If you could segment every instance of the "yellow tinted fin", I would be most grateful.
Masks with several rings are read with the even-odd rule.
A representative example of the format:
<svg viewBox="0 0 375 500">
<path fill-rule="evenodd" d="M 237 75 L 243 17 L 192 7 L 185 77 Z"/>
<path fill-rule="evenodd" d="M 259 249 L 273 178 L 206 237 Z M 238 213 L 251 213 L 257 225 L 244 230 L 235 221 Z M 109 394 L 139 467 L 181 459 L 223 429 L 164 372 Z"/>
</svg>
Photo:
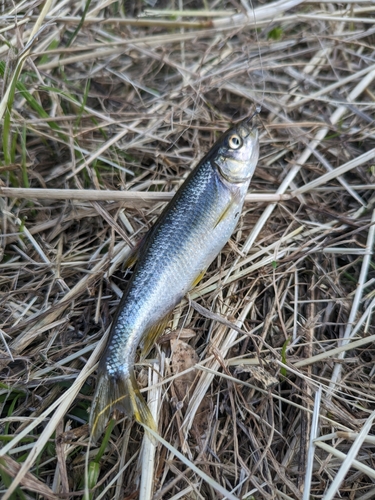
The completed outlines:
<svg viewBox="0 0 375 500">
<path fill-rule="evenodd" d="M 125 270 L 125 269 L 133 267 L 138 258 L 138 254 L 137 247 L 136 248 L 132 250 L 126 259 L 122 264 L 122 269 Z"/>
<path fill-rule="evenodd" d="M 231 202 L 223 211 L 222 213 L 219 217 L 214 226 L 215 229 L 219 224 L 221 221 L 225 220 L 231 208 L 232 204 Z"/>
<path fill-rule="evenodd" d="M 169 322 L 172 318 L 173 311 L 167 314 L 163 319 L 148 329 L 144 336 L 142 343 L 141 355 L 141 359 L 145 358 L 152 348 L 156 340 L 166 329 Z"/>
<path fill-rule="evenodd" d="M 125 381 L 126 385 L 126 391 L 129 396 L 129 400 L 124 400 L 130 402 L 130 408 L 126 407 L 126 413 L 128 414 L 132 413 L 139 424 L 144 424 L 152 429 L 157 433 L 157 427 L 154 419 L 145 400 L 141 394 L 138 387 L 133 370 L 132 370 L 128 379 Z"/>
<path fill-rule="evenodd" d="M 91 409 L 89 424 L 91 431 L 92 441 L 96 443 L 104 431 L 117 399 L 122 396 L 117 391 L 116 380 L 108 375 L 107 373 L 100 373 L 99 371 L 96 389 Z"/>
<path fill-rule="evenodd" d="M 140 392 L 135 377 L 134 372 L 132 369 L 129 374 L 121 372 L 115 376 L 111 376 L 106 372 L 99 373 L 99 376 L 96 391 L 91 409 L 90 420 L 90 426 L 93 443 L 97 442 L 104 431 L 112 411 L 116 408 L 123 412 L 129 417 L 134 416 L 139 423 L 147 425 L 157 433 L 157 426 L 146 402 Z"/>
<path fill-rule="evenodd" d="M 206 271 L 207 270 L 202 270 L 195 279 L 192 284 L 191 289 L 193 288 L 200 282 L 204 275 Z"/>
<path fill-rule="evenodd" d="M 122 268 L 123 270 L 134 266 L 138 259 L 143 247 L 151 232 L 152 231 L 148 231 L 141 239 L 130 251 L 127 257 L 123 262 L 122 264 Z"/>
<path fill-rule="evenodd" d="M 143 238 L 135 247 L 131 249 L 127 257 L 123 262 L 122 265 L 122 269 L 124 270 L 133 267 L 137 260 L 138 260 L 140 252 L 144 242 L 145 238 Z"/>
</svg>

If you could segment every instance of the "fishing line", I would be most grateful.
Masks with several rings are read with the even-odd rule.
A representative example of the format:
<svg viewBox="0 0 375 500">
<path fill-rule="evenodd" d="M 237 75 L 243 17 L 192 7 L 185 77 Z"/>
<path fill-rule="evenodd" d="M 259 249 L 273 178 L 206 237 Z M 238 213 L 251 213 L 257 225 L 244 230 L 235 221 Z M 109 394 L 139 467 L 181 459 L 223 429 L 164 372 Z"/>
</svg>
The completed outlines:
<svg viewBox="0 0 375 500">
<path fill-rule="evenodd" d="M 258 50 L 259 61 L 260 65 L 262 82 L 262 94 L 261 98 L 260 103 L 257 103 L 256 107 L 256 111 L 253 116 L 260 113 L 262 109 L 264 101 L 265 95 L 265 80 L 263 63 L 262 54 L 260 46 L 260 43 L 257 31 L 258 27 L 257 22 L 253 0 L 248 0 L 250 5 L 247 5 L 246 0 L 241 0 L 241 4 L 246 10 L 248 15 L 251 14 L 254 21 L 254 29 L 256 42 Z M 248 75 L 250 70 L 250 52 L 248 47 Z M 250 74 L 249 77 L 250 80 Z"/>
</svg>

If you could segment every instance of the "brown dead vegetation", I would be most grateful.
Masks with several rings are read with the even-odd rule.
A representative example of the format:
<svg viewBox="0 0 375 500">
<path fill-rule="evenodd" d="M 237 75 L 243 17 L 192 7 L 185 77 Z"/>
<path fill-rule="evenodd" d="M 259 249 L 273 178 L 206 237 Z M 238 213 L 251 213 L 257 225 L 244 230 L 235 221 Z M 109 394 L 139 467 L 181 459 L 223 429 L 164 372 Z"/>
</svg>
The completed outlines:
<svg viewBox="0 0 375 500">
<path fill-rule="evenodd" d="M 2 3 L 0 32 L 1 118 L 3 146 L 0 158 L 0 237 L 1 489 L 3 498 L 208 499 L 225 498 L 270 499 L 346 498 L 360 500 L 375 498 L 375 440 L 371 427 L 375 415 L 374 350 L 375 266 L 373 256 L 375 229 L 375 55 L 374 4 L 369 0 L 345 3 L 284 1 L 251 5 L 246 2 L 160 2 L 153 8 L 142 2 L 67 1 Z M 138 374 L 158 421 L 162 442 L 145 440 L 143 430 L 118 414 L 98 446 L 91 444 L 87 422 L 95 381 L 95 367 L 126 278 L 120 264 L 155 220 L 165 203 L 218 136 L 231 124 L 261 105 L 261 157 L 237 231 L 198 286 L 175 311 L 173 321 Z"/>
</svg>

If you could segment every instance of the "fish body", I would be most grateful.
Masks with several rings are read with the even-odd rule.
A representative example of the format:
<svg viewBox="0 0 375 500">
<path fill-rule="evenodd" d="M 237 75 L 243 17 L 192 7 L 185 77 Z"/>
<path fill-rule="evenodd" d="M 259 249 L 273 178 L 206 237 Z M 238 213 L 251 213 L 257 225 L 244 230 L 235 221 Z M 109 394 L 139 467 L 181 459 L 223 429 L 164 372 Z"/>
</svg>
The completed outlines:
<svg viewBox="0 0 375 500">
<path fill-rule="evenodd" d="M 141 346 L 145 355 L 151 347 L 165 319 L 184 296 L 199 280 L 230 237 L 238 221 L 249 184 L 257 163 L 259 152 L 258 130 L 246 119 L 224 133 L 185 181 L 140 245 L 133 273 L 127 285 L 113 321 L 107 346 L 99 364 L 97 387 L 93 402 L 90 420 L 93 440 L 97 440 L 102 433 L 112 410 L 116 407 L 155 430 L 155 424 L 147 405 L 138 389 L 133 369 L 137 347 Z"/>
</svg>

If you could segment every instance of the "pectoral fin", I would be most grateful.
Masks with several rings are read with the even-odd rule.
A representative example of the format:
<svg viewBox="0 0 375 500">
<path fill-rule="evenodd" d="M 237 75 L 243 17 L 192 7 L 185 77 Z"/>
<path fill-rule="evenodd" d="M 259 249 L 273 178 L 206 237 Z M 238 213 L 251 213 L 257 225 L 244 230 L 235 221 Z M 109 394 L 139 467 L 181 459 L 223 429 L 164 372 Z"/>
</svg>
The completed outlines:
<svg viewBox="0 0 375 500">
<path fill-rule="evenodd" d="M 232 206 L 233 202 L 232 202 L 228 204 L 218 218 L 214 226 L 214 229 L 218 226 L 220 222 L 224 221 L 229 215 L 230 210 Z"/>
</svg>

